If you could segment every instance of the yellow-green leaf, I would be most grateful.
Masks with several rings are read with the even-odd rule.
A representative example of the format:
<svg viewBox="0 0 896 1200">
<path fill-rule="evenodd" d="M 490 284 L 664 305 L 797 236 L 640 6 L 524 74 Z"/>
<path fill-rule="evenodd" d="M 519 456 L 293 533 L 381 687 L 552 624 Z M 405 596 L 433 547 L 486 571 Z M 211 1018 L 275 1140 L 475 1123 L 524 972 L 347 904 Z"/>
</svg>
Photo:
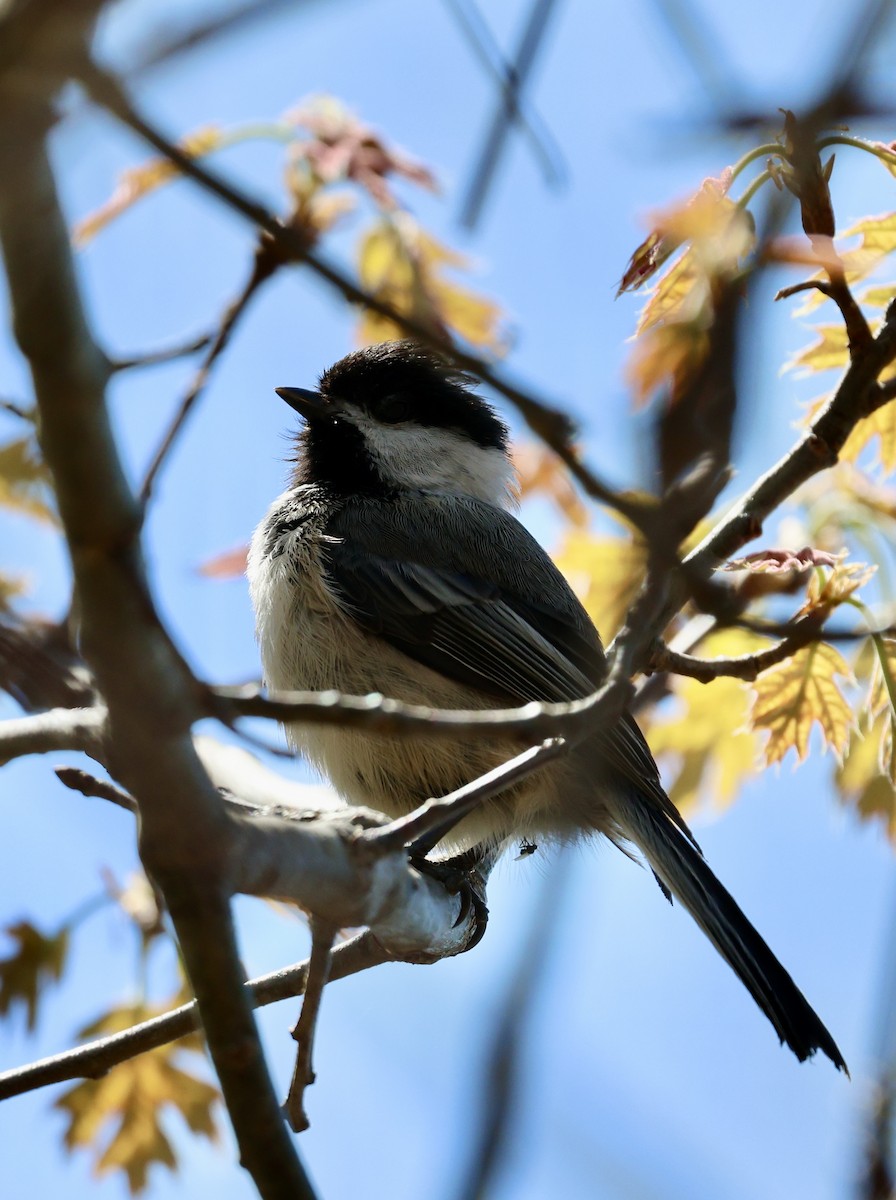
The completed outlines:
<svg viewBox="0 0 896 1200">
<path fill-rule="evenodd" d="M 17 947 L 5 958 L 0 961 L 0 1015 L 6 1015 L 16 1003 L 23 1005 L 26 1011 L 27 1026 L 30 1031 L 35 1027 L 40 1000 L 47 986 L 61 978 L 68 950 L 68 932 L 64 929 L 54 936 L 43 935 L 31 922 L 23 921 L 7 927 L 3 933 L 17 943 Z"/>
<path fill-rule="evenodd" d="M 76 246 L 83 247 L 101 230 L 139 200 L 163 185 L 180 176 L 180 170 L 167 158 L 153 158 L 145 163 L 122 172 L 112 195 L 102 206 L 76 224 L 71 235 Z M 206 125 L 185 136 L 178 144 L 178 148 L 191 158 L 199 158 L 221 147 L 223 135 L 218 125 Z"/>
<path fill-rule="evenodd" d="M 50 483 L 49 474 L 41 458 L 33 436 L 26 436 L 0 446 L 0 505 L 50 523 L 56 523 L 56 516 L 50 502 Z"/>
<path fill-rule="evenodd" d="M 173 1063 L 176 1056 L 183 1053 L 182 1043 L 159 1047 L 120 1064 L 100 1079 L 79 1082 L 55 1102 L 69 1120 L 63 1139 L 68 1149 L 91 1148 L 97 1175 L 116 1170 L 126 1173 L 130 1193 L 135 1194 L 146 1188 L 148 1169 L 156 1162 L 174 1170 L 177 1158 L 160 1121 L 165 1108 L 175 1107 L 192 1131 L 216 1139 L 217 1129 L 213 1108 L 220 1095 L 216 1088 Z M 162 1011 L 137 1005 L 117 1007 L 80 1032 L 82 1037 L 104 1037 L 129 1027 Z"/>
<path fill-rule="evenodd" d="M 607 641 L 617 632 L 643 580 L 645 561 L 643 545 L 629 538 L 608 538 L 596 537 L 582 530 L 573 530 L 568 533 L 554 559 Z"/>
<path fill-rule="evenodd" d="M 784 661 L 761 673 L 754 683 L 755 698 L 750 715 L 753 729 L 769 735 L 765 747 L 765 757 L 768 764 L 782 760 L 792 747 L 801 761 L 807 756 L 811 728 L 817 722 L 827 743 L 839 757 L 846 751 L 854 721 L 853 713 L 838 684 L 838 678 L 851 679 L 850 667 L 833 646 L 819 642 L 806 646 Z"/>
<path fill-rule="evenodd" d="M 842 798 L 854 807 L 863 819 L 875 818 L 882 820 L 891 839 L 896 843 L 896 789 L 893 776 L 893 714 L 885 710 L 880 712 L 864 733 L 855 729 L 851 736 L 846 755 L 835 776 L 837 785 Z M 885 743 L 890 761 L 883 763 Z"/>
<path fill-rule="evenodd" d="M 846 367 L 849 360 L 847 337 L 844 325 L 824 324 L 814 328 L 817 335 L 816 341 L 799 352 L 784 364 L 784 370 L 798 370 L 802 374 Z"/>
<path fill-rule="evenodd" d="M 438 333 L 454 335 L 493 354 L 502 354 L 506 348 L 501 332 L 501 310 L 494 302 L 444 277 L 445 268 L 461 269 L 467 266 L 467 260 L 429 235 L 405 213 L 377 222 L 364 236 L 359 247 L 358 271 L 362 286 L 399 313 Z M 362 316 L 357 338 L 363 345 L 406 335 L 400 326 L 367 309 Z"/>
<path fill-rule="evenodd" d="M 707 797 L 716 808 L 730 803 L 745 780 L 757 770 L 759 759 L 759 740 L 746 726 L 750 705 L 750 689 L 741 680 L 722 676 L 705 685 L 684 676 L 674 679 L 674 707 L 672 713 L 665 707 L 645 730 L 654 755 L 671 757 L 678 765 L 668 793 L 679 808 L 694 807 L 702 797 Z M 731 630 L 711 636 L 700 649 L 700 657 L 734 656 L 754 652 L 762 643 L 761 639 L 744 631 Z"/>
</svg>

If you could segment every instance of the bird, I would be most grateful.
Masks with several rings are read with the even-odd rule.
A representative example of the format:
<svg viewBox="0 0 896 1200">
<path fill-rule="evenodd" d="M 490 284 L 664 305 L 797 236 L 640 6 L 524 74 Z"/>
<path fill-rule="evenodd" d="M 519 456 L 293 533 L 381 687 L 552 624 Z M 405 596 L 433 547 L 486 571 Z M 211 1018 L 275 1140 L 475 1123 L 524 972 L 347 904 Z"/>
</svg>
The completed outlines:
<svg viewBox="0 0 896 1200">
<path fill-rule="evenodd" d="M 275 390 L 302 418 L 288 489 L 277 498 L 252 535 L 247 571 L 265 683 L 271 689 L 373 693 L 442 709 L 490 710 L 540 702 L 570 702 L 593 694 L 606 678 L 607 661 L 598 631 L 560 570 L 516 516 L 517 492 L 507 426 L 475 388 L 475 380 L 445 357 L 413 341 L 378 343 L 350 353 L 323 372 L 315 389 L 284 387 Z M 511 844 L 561 843 L 602 835 L 630 856 L 641 854 L 667 899 L 678 899 L 741 980 L 784 1044 L 803 1062 L 820 1050 L 843 1072 L 848 1069 L 836 1042 L 791 977 L 709 867 L 691 831 L 666 793 L 646 739 L 627 710 L 609 726 L 595 729 L 564 755 L 485 803 L 461 822 L 437 849 L 476 861 Z M 329 779 L 342 800 L 396 817 L 476 779 L 527 747 L 519 735 L 382 737 L 358 728 L 290 723 L 285 728 L 289 744 Z"/>
</svg>

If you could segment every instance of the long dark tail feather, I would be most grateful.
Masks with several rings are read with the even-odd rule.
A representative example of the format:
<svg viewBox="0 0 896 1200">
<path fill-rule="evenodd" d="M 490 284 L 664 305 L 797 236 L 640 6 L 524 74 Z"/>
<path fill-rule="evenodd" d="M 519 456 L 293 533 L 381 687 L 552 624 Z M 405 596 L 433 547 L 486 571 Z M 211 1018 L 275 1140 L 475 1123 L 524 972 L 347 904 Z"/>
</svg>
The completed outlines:
<svg viewBox="0 0 896 1200">
<path fill-rule="evenodd" d="M 640 849 L 665 893 L 670 892 L 684 905 L 735 972 L 774 1027 L 780 1039 L 802 1062 L 820 1050 L 841 1070 L 848 1074 L 848 1068 L 833 1038 L 787 972 L 696 849 L 648 798 L 635 796 L 614 805 L 621 830 Z"/>
</svg>

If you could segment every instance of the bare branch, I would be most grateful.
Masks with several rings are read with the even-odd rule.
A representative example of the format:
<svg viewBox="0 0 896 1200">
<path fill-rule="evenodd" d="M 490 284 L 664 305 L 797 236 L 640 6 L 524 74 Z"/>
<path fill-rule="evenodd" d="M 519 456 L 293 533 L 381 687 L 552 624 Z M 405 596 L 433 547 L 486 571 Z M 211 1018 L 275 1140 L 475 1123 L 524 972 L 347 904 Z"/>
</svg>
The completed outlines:
<svg viewBox="0 0 896 1200">
<path fill-rule="evenodd" d="M 25 1066 L 0 1073 L 0 1101 L 43 1087 L 77 1078 L 99 1078 L 119 1063 L 186 1036 L 201 1027 L 198 1006 L 195 1000 L 167 1013 L 136 1025 L 129 1029 Z M 303 995 L 309 963 L 303 962 L 254 979 L 244 985 L 252 1006 L 262 1006 Z M 330 973 L 331 982 L 394 959 L 372 935 L 366 932 L 334 948 Z"/>
<path fill-rule="evenodd" d="M 794 635 L 763 651 L 737 656 L 704 659 L 674 651 L 660 641 L 651 655 L 649 666 L 651 671 L 666 671 L 696 679 L 703 684 L 720 677 L 731 677 L 752 682 L 763 671 L 781 662 L 812 641 L 827 638 L 819 630 L 818 623 L 813 621 L 815 632 L 805 637 Z"/>
<path fill-rule="evenodd" d="M 207 333 L 198 336 L 184 343 L 177 344 L 166 348 L 137 355 L 109 360 L 110 369 L 114 372 L 119 372 L 168 363 L 185 357 L 189 357 L 205 349 L 213 339 L 213 334 Z"/>
<path fill-rule="evenodd" d="M 850 432 L 860 420 L 889 398 L 882 396 L 877 380 L 884 368 L 896 358 L 896 305 L 891 305 L 882 327 L 870 345 L 851 362 L 835 394 L 792 449 L 768 471 L 684 560 L 684 567 L 704 574 L 760 534 L 764 519 L 803 483 L 820 471 L 835 464 Z"/>
<path fill-rule="evenodd" d="M 396 847 L 413 845 L 416 853 L 425 855 L 462 820 L 489 798 L 504 791 L 515 783 L 564 753 L 567 745 L 561 739 L 552 739 L 521 753 L 478 779 L 441 798 L 429 800 L 420 808 L 382 828 L 367 833 L 364 840 L 375 845 Z"/>
<path fill-rule="evenodd" d="M 264 251 L 263 243 L 256 252 L 250 277 L 239 294 L 226 309 L 220 321 L 217 331 L 211 339 L 204 339 L 209 343 L 207 351 L 172 421 L 152 459 L 139 492 L 140 503 L 145 507 L 149 502 L 158 473 L 171 450 L 189 415 L 205 388 L 215 362 L 226 347 L 235 328 L 247 310 L 251 300 L 263 283 L 270 279 L 279 265 L 276 257 Z"/>
<path fill-rule="evenodd" d="M 304 1090 L 314 1082 L 315 1075 L 312 1064 L 314 1039 L 324 988 L 328 980 L 334 940 L 338 931 L 335 926 L 312 917 L 311 922 L 312 944 L 305 990 L 299 1018 L 290 1034 L 298 1045 L 293 1073 L 284 1107 L 288 1122 L 294 1133 L 301 1133 L 310 1126 L 304 1105 Z"/>
<path fill-rule="evenodd" d="M 94 754 L 99 751 L 106 728 L 107 713 L 104 708 L 98 706 L 93 708 L 71 709 L 57 709 L 10 720 L 0 723 L 0 765 L 22 756 L 62 750 L 79 750 Z"/>
<path fill-rule="evenodd" d="M 65 786 L 85 796 L 103 799 L 135 815 L 139 812 L 135 799 L 122 789 L 108 781 L 101 780 L 83 769 L 62 766 L 55 769 L 56 776 Z"/>
</svg>

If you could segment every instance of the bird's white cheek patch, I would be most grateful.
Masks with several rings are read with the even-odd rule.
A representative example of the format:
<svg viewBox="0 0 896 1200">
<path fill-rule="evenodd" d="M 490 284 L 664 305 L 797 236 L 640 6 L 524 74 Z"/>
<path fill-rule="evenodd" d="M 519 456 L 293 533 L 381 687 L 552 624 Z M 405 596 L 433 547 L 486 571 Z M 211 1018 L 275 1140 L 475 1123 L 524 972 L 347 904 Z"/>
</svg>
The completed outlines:
<svg viewBox="0 0 896 1200">
<path fill-rule="evenodd" d="M 466 494 L 496 506 L 507 507 L 513 505 L 515 474 L 507 455 L 499 449 L 482 447 L 449 430 L 397 425 L 386 427 L 362 418 L 356 422 L 366 440 L 371 455 L 384 479 L 411 489 Z"/>
</svg>

